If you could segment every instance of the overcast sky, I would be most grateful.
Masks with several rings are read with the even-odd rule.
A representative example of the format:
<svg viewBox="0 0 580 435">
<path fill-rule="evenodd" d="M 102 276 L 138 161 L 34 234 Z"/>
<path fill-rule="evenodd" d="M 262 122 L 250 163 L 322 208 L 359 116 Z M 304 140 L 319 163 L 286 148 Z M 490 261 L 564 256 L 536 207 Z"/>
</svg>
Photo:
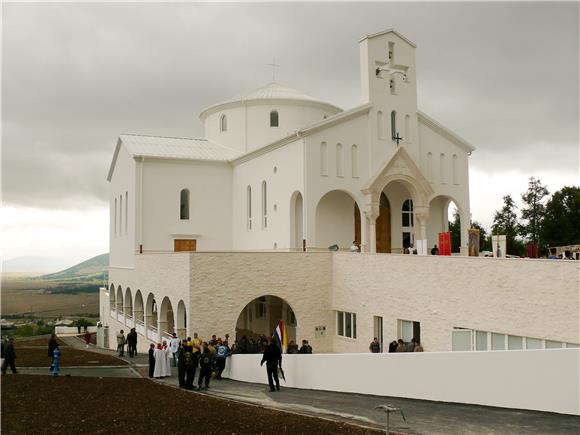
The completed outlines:
<svg viewBox="0 0 580 435">
<path fill-rule="evenodd" d="M 27 255 L 59 257 L 71 263 L 108 251 L 108 186 L 106 176 L 118 134 L 127 133 L 191 137 L 204 137 L 198 115 L 203 108 L 270 82 L 272 58 L 280 65 L 276 81 L 348 109 L 360 103 L 358 38 L 392 26 L 416 43 L 418 107 L 477 147 L 470 160 L 472 217 L 489 227 L 505 193 L 518 199 L 530 176 L 539 176 L 552 192 L 566 185 L 579 185 L 579 3 L 372 3 L 143 4 L 60 4 L 4 3 L 3 8 L 2 49 L 2 135 L 3 259 Z"/>
</svg>

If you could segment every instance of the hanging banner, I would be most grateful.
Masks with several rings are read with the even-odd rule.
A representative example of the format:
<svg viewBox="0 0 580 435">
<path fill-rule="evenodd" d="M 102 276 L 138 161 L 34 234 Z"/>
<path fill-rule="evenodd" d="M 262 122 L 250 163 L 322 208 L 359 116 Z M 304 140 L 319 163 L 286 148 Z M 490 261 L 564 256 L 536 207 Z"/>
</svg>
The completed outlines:
<svg viewBox="0 0 580 435">
<path fill-rule="evenodd" d="M 471 256 L 479 256 L 480 236 L 480 230 L 478 229 L 470 229 L 472 228 L 468 229 L 468 255 Z"/>
<path fill-rule="evenodd" d="M 451 254 L 451 233 L 449 232 L 443 232 L 439 233 L 439 255 L 443 255 L 450 256 Z"/>
</svg>

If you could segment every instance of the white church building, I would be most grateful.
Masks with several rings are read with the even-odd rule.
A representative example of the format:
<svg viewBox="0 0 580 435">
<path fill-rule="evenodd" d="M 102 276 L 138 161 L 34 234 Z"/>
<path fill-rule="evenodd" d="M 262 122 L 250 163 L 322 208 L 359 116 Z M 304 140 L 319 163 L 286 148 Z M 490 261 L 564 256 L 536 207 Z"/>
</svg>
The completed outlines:
<svg viewBox="0 0 580 435">
<path fill-rule="evenodd" d="M 467 257 L 467 231 L 470 225 L 469 158 L 475 147 L 418 109 L 414 43 L 394 30 L 387 30 L 360 39 L 361 105 L 346 110 L 275 82 L 203 110 L 200 115 L 206 137 L 198 139 L 128 135 L 119 136 L 107 179 L 110 183 L 110 259 L 109 286 L 100 293 L 100 316 L 112 338 L 121 329 L 137 328 L 141 349 L 175 331 L 182 337 L 198 332 L 202 337 L 270 334 L 279 319 L 286 323 L 290 340 L 308 339 L 316 352 L 365 352 L 374 336 L 386 344 L 394 339 L 419 337 L 426 351 L 523 349 L 573 346 L 580 342 L 578 328 L 578 292 L 578 271 L 576 263 Z M 456 205 L 461 220 L 461 255 L 451 257 L 402 254 L 411 243 L 430 248 L 438 243 L 438 234 L 448 229 L 448 209 L 451 201 Z M 362 245 L 362 253 L 347 252 L 354 239 Z M 337 244 L 338 252 L 327 249 Z"/>
</svg>

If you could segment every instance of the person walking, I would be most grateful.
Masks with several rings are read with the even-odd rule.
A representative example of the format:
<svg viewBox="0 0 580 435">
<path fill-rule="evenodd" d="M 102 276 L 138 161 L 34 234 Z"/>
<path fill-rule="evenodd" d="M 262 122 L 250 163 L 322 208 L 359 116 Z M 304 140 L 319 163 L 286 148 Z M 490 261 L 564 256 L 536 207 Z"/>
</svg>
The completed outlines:
<svg viewBox="0 0 580 435">
<path fill-rule="evenodd" d="M 54 349 L 59 346 L 58 345 L 57 341 L 56 334 L 53 333 L 50 338 L 48 344 L 48 356 L 50 363 L 51 371 L 52 367 L 54 355 Z"/>
<path fill-rule="evenodd" d="M 200 372 L 198 382 L 198 389 L 200 390 L 209 388 L 212 367 L 214 358 L 214 354 L 210 351 L 209 346 L 207 342 L 203 342 L 202 346 L 202 350 L 200 356 Z M 205 386 L 201 387 L 203 383 Z"/>
<path fill-rule="evenodd" d="M 280 349 L 273 338 L 269 338 L 268 344 L 263 355 L 260 365 L 263 366 L 264 362 L 266 362 L 266 366 L 269 386 L 270 386 L 270 391 L 280 391 L 280 386 L 278 374 L 278 367 L 282 368 L 282 354 Z M 276 387 L 274 389 L 274 382 Z"/>
<path fill-rule="evenodd" d="M 184 339 L 180 344 L 176 353 L 177 359 L 178 378 L 179 388 L 185 388 L 185 348 L 187 345 L 187 340 Z"/>
<path fill-rule="evenodd" d="M 2 363 L 1 370 L 2 374 L 6 374 L 9 365 L 13 374 L 17 374 L 18 372 L 16 368 L 15 363 L 16 355 L 14 347 L 14 340 L 11 336 L 5 345 L 4 350 L 4 362 Z"/>
<path fill-rule="evenodd" d="M 155 362 L 155 355 L 154 357 L 155 349 L 155 345 L 151 342 L 150 347 L 150 348 L 148 352 L 149 360 L 148 358 L 149 366 L 149 378 L 153 378 L 154 376 Z"/>
<path fill-rule="evenodd" d="M 216 379 L 220 380 L 222 379 L 221 375 L 225 368 L 227 358 L 230 354 L 230 350 L 228 346 L 223 342 L 219 338 L 216 353 Z"/>
<path fill-rule="evenodd" d="M 60 367 L 59 363 L 61 351 L 58 345 L 58 343 L 53 352 L 53 362 L 51 367 L 51 371 L 53 376 L 58 376 L 60 372 Z"/>
<path fill-rule="evenodd" d="M 190 341 L 183 347 L 184 353 L 183 361 L 184 359 L 185 377 L 185 389 L 189 390 L 193 390 L 193 386 L 195 375 L 196 368 L 198 364 L 198 358 L 199 352 L 193 352 L 193 347 Z"/>
<path fill-rule="evenodd" d="M 137 350 L 137 334 L 135 328 L 131 328 L 130 332 L 127 335 L 127 348 L 129 356 L 129 358 L 133 358 L 135 357 L 137 353 L 136 348 Z"/>
<path fill-rule="evenodd" d="M 176 367 L 177 365 L 177 353 L 180 345 L 180 341 L 175 332 L 173 334 L 172 332 L 172 337 L 169 342 L 169 345 L 170 351 L 173 357 L 173 366 Z"/>
<path fill-rule="evenodd" d="M 371 352 L 372 353 L 380 353 L 381 351 L 380 346 L 380 342 L 379 342 L 377 337 L 374 337 L 374 340 L 370 343 L 369 348 L 369 349 Z"/>
<path fill-rule="evenodd" d="M 119 334 L 117 334 L 117 347 L 118 355 L 121 357 L 125 356 L 124 355 L 124 348 L 126 341 L 125 335 L 123 330 L 120 330 Z"/>
</svg>

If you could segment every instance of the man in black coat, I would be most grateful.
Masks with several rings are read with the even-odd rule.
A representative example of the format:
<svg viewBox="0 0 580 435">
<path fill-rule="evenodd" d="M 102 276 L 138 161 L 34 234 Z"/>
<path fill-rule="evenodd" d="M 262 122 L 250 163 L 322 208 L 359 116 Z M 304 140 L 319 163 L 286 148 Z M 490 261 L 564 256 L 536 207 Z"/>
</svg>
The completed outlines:
<svg viewBox="0 0 580 435">
<path fill-rule="evenodd" d="M 13 339 L 14 338 L 10 337 L 7 344 L 5 344 L 4 351 L 4 361 L 1 367 L 2 374 L 6 374 L 7 368 L 9 364 L 11 369 L 14 374 L 18 373 L 15 366 L 15 362 L 16 356 L 14 348 Z"/>
<path fill-rule="evenodd" d="M 130 331 L 127 335 L 127 339 L 126 337 L 127 343 L 129 356 L 130 358 L 134 358 L 136 356 L 137 352 L 137 334 L 134 327 Z"/>
<path fill-rule="evenodd" d="M 280 390 L 280 386 L 278 374 L 277 369 L 282 367 L 282 354 L 280 349 L 273 338 L 269 338 L 267 347 L 265 349 L 261 363 L 261 366 L 266 362 L 267 373 L 270 391 Z M 276 385 L 276 390 L 274 387 L 274 381 Z"/>
</svg>

